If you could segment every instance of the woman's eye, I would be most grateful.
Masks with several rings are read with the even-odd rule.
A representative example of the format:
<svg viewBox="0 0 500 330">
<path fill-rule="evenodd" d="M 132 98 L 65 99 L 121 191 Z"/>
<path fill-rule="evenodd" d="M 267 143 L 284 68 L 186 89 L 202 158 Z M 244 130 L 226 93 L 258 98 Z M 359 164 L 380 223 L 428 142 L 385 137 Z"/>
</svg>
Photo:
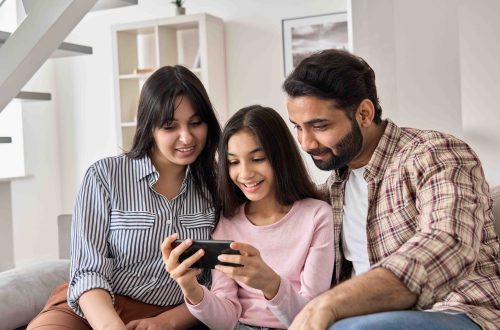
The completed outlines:
<svg viewBox="0 0 500 330">
<path fill-rule="evenodd" d="M 238 161 L 234 160 L 228 160 L 228 165 L 233 165 L 238 164 Z"/>
<path fill-rule="evenodd" d="M 196 122 L 191 122 L 190 125 L 193 126 L 198 126 L 202 124 L 204 122 L 200 121 L 194 121 Z"/>
<path fill-rule="evenodd" d="M 174 129 L 174 126 L 163 126 L 162 129 L 166 130 L 170 130 Z"/>
<path fill-rule="evenodd" d="M 266 158 L 264 157 L 260 158 L 254 158 L 253 161 L 256 162 L 261 162 L 266 160 Z"/>
</svg>

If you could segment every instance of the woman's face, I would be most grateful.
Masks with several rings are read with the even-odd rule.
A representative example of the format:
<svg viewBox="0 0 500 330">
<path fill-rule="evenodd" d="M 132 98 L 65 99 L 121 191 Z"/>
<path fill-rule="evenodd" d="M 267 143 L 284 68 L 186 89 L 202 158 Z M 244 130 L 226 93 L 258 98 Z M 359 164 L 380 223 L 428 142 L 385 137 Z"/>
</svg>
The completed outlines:
<svg viewBox="0 0 500 330">
<path fill-rule="evenodd" d="M 153 131 L 155 146 L 153 153 L 155 160 L 168 164 L 185 166 L 193 163 L 200 154 L 205 146 L 208 128 L 207 124 L 201 120 L 200 116 L 195 112 L 190 101 L 187 97 L 178 96 L 176 100 L 177 107 L 174 113 L 172 122 L 162 127 L 155 128 Z"/>
<path fill-rule="evenodd" d="M 263 200 L 267 198 L 275 198 L 275 182 L 273 169 L 265 153 L 255 135 L 246 129 L 238 132 L 229 138 L 227 147 L 229 175 L 234 184 L 242 191 L 249 200 L 254 202 Z"/>
</svg>

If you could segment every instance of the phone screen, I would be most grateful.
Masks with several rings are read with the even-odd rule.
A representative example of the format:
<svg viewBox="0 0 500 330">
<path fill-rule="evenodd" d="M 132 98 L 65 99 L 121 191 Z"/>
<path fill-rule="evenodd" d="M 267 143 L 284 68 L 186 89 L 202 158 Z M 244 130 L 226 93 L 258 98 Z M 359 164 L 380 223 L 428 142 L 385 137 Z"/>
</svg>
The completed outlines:
<svg viewBox="0 0 500 330">
<path fill-rule="evenodd" d="M 179 262 L 183 262 L 183 261 L 191 256 L 199 250 L 203 249 L 205 253 L 201 259 L 200 259 L 191 266 L 191 268 L 199 268 L 212 269 L 218 264 L 229 266 L 237 267 L 241 267 L 243 265 L 230 263 L 221 262 L 216 258 L 221 254 L 240 254 L 238 250 L 231 249 L 229 244 L 233 241 L 227 240 L 193 240 L 192 245 L 184 252 L 183 252 L 179 258 Z M 176 240 L 172 243 L 172 247 L 174 248 L 181 244 L 185 240 Z"/>
</svg>

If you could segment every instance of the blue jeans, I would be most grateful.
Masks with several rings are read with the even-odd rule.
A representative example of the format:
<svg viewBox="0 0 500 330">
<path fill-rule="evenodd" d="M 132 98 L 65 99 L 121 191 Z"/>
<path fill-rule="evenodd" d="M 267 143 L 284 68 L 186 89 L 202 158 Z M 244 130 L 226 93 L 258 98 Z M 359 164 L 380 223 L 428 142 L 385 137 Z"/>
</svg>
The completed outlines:
<svg viewBox="0 0 500 330">
<path fill-rule="evenodd" d="M 329 328 L 329 330 L 391 330 L 402 329 L 409 330 L 413 329 L 418 330 L 481 330 L 481 328 L 466 315 L 462 313 L 458 314 L 454 314 L 442 312 L 418 311 L 390 311 L 347 318 L 339 321 Z"/>
</svg>

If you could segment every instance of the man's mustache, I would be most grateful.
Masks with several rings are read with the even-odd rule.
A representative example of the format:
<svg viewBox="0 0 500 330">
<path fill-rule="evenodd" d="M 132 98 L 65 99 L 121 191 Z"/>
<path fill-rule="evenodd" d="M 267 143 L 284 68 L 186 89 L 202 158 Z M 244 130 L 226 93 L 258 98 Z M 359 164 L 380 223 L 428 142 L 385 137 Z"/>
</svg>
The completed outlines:
<svg viewBox="0 0 500 330">
<path fill-rule="evenodd" d="M 314 156 L 322 154 L 329 151 L 329 149 L 327 148 L 319 148 L 317 149 L 312 149 L 307 151 L 307 153 L 311 155 L 312 156 Z"/>
</svg>

